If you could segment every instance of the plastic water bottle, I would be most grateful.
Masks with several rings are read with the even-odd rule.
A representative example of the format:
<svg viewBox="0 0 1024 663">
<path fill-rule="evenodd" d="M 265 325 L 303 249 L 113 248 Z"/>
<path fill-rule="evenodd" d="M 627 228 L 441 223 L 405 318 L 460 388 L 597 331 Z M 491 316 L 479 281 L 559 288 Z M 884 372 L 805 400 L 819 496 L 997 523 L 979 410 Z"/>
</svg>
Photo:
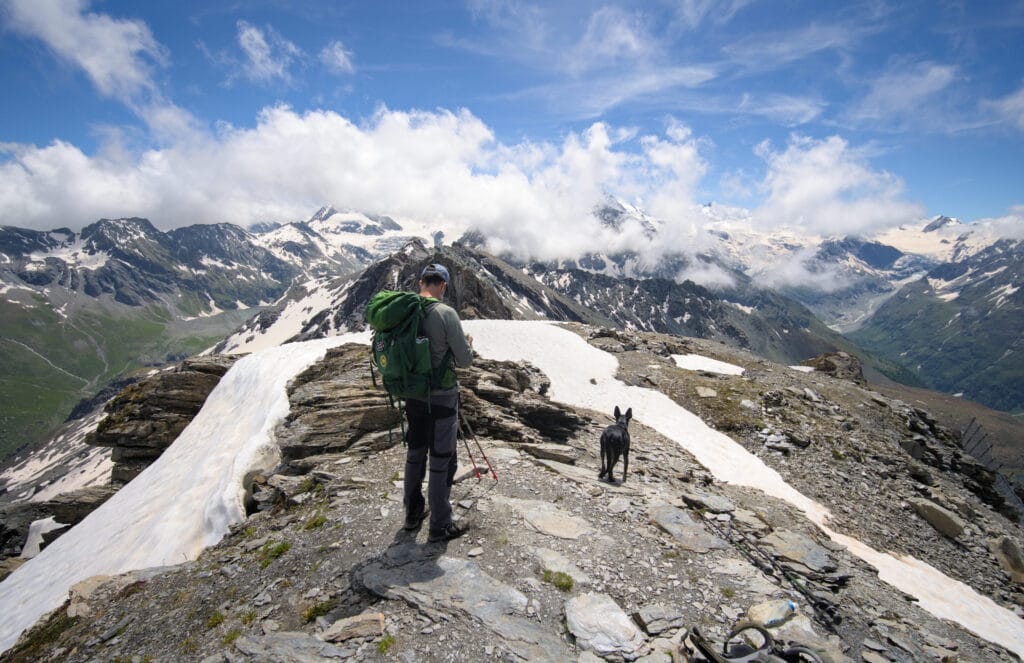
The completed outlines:
<svg viewBox="0 0 1024 663">
<path fill-rule="evenodd" d="M 789 620 L 795 613 L 797 608 L 797 604 L 790 600 L 781 599 L 759 604 L 750 608 L 747 615 L 751 621 L 761 624 L 766 627 L 774 627 L 782 624 Z"/>
</svg>

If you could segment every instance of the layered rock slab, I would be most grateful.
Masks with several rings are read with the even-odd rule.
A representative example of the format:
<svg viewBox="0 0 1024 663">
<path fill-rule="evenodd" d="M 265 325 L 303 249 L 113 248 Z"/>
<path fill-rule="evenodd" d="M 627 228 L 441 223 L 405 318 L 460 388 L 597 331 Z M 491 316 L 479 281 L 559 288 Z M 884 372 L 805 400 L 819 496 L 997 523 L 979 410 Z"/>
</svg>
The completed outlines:
<svg viewBox="0 0 1024 663">
<path fill-rule="evenodd" d="M 519 591 L 488 575 L 475 562 L 443 556 L 429 557 L 430 548 L 409 543 L 390 547 L 384 559 L 367 565 L 357 573 L 356 578 L 366 589 L 384 598 L 402 600 L 431 615 L 455 612 L 474 618 L 500 637 L 504 646 L 525 660 L 554 663 L 571 659 L 570 649 L 559 637 L 526 618 L 528 599 Z"/>
</svg>

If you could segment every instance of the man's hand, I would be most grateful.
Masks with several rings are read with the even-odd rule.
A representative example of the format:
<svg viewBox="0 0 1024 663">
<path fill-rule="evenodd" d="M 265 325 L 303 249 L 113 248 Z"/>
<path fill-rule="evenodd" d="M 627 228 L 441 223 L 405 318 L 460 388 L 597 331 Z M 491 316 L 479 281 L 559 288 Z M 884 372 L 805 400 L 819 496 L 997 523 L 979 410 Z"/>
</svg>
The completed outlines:
<svg viewBox="0 0 1024 663">
<path fill-rule="evenodd" d="M 467 342 L 471 347 L 473 343 L 473 339 L 471 335 L 467 334 L 466 333 L 465 339 L 466 338 Z"/>
</svg>

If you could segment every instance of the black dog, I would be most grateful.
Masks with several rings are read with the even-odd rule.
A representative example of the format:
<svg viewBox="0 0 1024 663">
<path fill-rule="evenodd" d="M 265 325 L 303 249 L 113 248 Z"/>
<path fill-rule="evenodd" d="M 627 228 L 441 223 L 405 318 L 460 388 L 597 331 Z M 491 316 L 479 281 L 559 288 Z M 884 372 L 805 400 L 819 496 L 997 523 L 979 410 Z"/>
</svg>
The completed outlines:
<svg viewBox="0 0 1024 663">
<path fill-rule="evenodd" d="M 607 474 L 607 481 L 614 484 L 613 469 L 621 455 L 623 461 L 623 469 L 622 482 L 625 482 L 629 464 L 630 436 L 628 429 L 629 422 L 632 417 L 632 411 L 630 407 L 623 415 L 617 405 L 613 413 L 616 423 L 607 427 L 603 432 L 600 439 L 601 451 L 601 468 L 598 478 L 603 478 Z"/>
</svg>

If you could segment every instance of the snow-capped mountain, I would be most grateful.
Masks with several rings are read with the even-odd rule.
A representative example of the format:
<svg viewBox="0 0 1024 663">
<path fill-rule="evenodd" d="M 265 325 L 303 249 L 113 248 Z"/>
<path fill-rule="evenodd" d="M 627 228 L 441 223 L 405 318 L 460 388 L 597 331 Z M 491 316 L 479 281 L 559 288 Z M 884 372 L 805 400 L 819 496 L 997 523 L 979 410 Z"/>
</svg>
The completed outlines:
<svg viewBox="0 0 1024 663">
<path fill-rule="evenodd" d="M 281 306 L 247 325 L 267 329 L 270 317 L 299 320 L 291 334 L 324 333 L 326 313 L 362 269 L 393 254 L 414 239 L 431 248 L 457 238 L 465 249 L 486 247 L 489 239 L 476 230 L 437 220 L 399 219 L 324 206 L 305 221 L 260 224 L 247 230 L 226 224 L 196 225 L 163 232 L 144 219 L 101 220 L 76 233 L 66 229 L 42 232 L 0 227 L 0 304 L 6 312 L 1 330 L 18 362 L 8 362 L 9 370 L 43 376 L 47 393 L 62 392 L 57 403 L 47 402 L 44 429 L 52 430 L 78 397 L 89 396 L 124 370 L 214 345 L 246 318 L 280 300 Z M 539 281 L 580 308 L 612 325 L 729 339 L 778 359 L 796 359 L 843 342 L 813 319 L 846 334 L 859 328 L 901 288 L 946 265 L 958 265 L 987 251 L 999 236 L 993 227 L 941 217 L 867 237 L 819 237 L 793 229 L 759 230 L 745 211 L 708 204 L 687 235 L 625 202 L 610 198 L 593 211 L 602 228 L 642 243 L 610 252 L 573 255 L 543 263 L 504 255 L 503 281 Z M 40 419 L 34 405 L 6 404 L 18 414 L 0 413 L 0 424 L 7 439 L 25 442 L 36 436 L 20 434 L 27 422 Z M 546 316 L 550 292 L 506 307 L 508 317 Z M 923 371 L 916 379 L 957 392 L 982 393 L 950 382 L 929 381 Z M 923 328 L 908 340 L 926 347 L 932 337 Z M 520 285 L 510 291 L 510 302 L 534 288 Z M 900 362 L 905 348 L 893 354 L 881 344 L 890 362 Z M 909 376 L 893 365 L 887 373 L 902 380 Z M 679 249 L 651 252 L 651 248 L 670 244 Z M 316 292 L 317 303 L 300 303 Z M 98 348 L 83 355 L 74 348 Z"/>
<path fill-rule="evenodd" d="M 615 278 L 578 269 L 558 269 L 538 262 L 524 270 L 481 250 L 461 243 L 429 250 L 416 239 L 397 252 L 355 276 L 311 281 L 294 289 L 276 308 L 260 313 L 218 347 L 220 352 L 247 352 L 284 342 L 323 338 L 364 328 L 363 309 L 372 294 L 382 289 L 413 289 L 422 268 L 432 260 L 444 263 L 453 276 L 448 299 L 464 319 L 542 319 L 585 323 L 615 328 L 660 332 L 719 340 L 737 347 L 749 348 L 769 358 L 795 363 L 820 353 L 849 345 L 842 337 L 825 327 L 797 302 L 771 292 L 748 288 L 729 300 L 689 281 L 679 283 L 666 279 Z"/>
<path fill-rule="evenodd" d="M 429 245 L 444 240 L 445 231 L 433 225 L 410 221 L 406 222 L 407 228 L 390 217 L 383 215 L 368 215 L 352 211 L 341 212 L 330 206 L 323 206 L 309 220 L 250 229 L 256 233 L 255 242 L 264 247 L 286 262 L 302 266 L 306 277 L 338 276 L 355 271 L 397 250 L 412 239 L 419 238 Z"/>
<path fill-rule="evenodd" d="M 939 264 L 928 271 L 925 277 L 907 284 L 883 304 L 852 337 L 858 343 L 907 366 L 927 387 L 966 397 L 1009 412 L 1024 411 L 1024 291 L 1024 241 L 1004 239 L 981 249 L 967 250 L 961 245 L 958 261 Z"/>
<path fill-rule="evenodd" d="M 280 296 L 298 270 L 256 245 L 249 233 L 231 224 L 195 225 L 163 233 L 143 218 L 100 220 L 77 234 L 63 229 L 47 232 L 0 226 L 0 280 L 8 301 L 25 301 L 39 295 L 54 306 L 84 297 L 112 300 L 130 307 L 158 303 L 186 314 L 210 313 L 215 307 L 224 310 L 264 305 Z"/>
</svg>

